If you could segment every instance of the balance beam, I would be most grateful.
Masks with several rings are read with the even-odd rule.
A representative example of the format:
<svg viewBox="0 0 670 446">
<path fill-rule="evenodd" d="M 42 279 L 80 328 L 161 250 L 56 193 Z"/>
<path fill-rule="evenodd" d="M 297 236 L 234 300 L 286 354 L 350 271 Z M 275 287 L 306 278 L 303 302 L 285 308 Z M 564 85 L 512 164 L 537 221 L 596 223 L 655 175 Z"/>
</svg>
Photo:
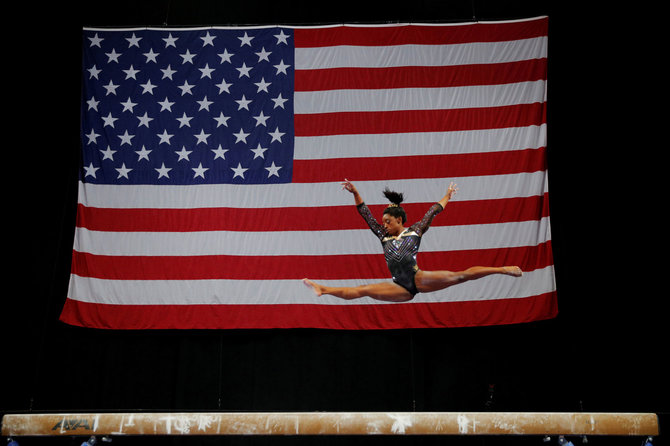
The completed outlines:
<svg viewBox="0 0 670 446">
<path fill-rule="evenodd" d="M 97 413 L 7 414 L 2 418 L 2 435 L 8 437 L 31 436 L 111 436 L 124 435 L 131 436 L 154 435 L 168 436 L 185 435 L 420 435 L 584 435 L 607 436 L 657 436 L 659 432 L 658 417 L 652 413 L 583 413 L 425 412 L 345 412 L 255 413 L 251 412 L 139 413 Z"/>
</svg>

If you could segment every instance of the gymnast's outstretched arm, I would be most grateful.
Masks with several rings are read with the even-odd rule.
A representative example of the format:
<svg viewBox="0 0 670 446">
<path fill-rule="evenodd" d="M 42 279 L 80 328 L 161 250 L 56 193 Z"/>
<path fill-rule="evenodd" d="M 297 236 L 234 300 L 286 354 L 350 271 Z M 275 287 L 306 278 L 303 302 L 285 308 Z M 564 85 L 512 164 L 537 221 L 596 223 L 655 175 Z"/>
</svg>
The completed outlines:
<svg viewBox="0 0 670 446">
<path fill-rule="evenodd" d="M 449 186 L 445 196 L 440 200 L 431 206 L 422 219 L 418 222 L 411 226 L 412 230 L 421 236 L 428 230 L 435 216 L 444 210 L 445 206 L 450 200 L 452 196 L 458 189 L 452 181 Z"/>
<path fill-rule="evenodd" d="M 375 235 L 381 240 L 386 234 L 384 227 L 376 220 L 358 192 L 355 186 L 349 180 L 345 179 L 345 182 L 342 183 L 342 188 L 352 193 L 354 196 L 355 203 L 358 211 L 361 216 Z"/>
</svg>

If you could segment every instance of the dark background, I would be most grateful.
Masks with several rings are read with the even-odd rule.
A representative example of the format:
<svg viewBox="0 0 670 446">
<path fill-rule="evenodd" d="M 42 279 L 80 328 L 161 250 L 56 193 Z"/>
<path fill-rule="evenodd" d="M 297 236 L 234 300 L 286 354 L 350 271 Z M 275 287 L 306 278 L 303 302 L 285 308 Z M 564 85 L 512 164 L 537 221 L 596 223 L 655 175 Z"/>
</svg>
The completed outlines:
<svg viewBox="0 0 670 446">
<path fill-rule="evenodd" d="M 11 118 L 3 124 L 2 170 L 5 183 L 6 289 L 1 298 L 3 383 L 0 387 L 0 412 L 143 410 L 148 411 L 589 411 L 656 412 L 668 424 L 667 318 L 662 306 L 667 298 L 665 189 L 661 187 L 666 167 L 666 71 L 663 62 L 668 56 L 660 12 L 647 2 L 623 3 L 476 0 L 389 2 L 238 2 L 197 0 L 123 1 L 24 3 L 5 15 L 7 30 L 3 66 L 3 106 Z M 377 331 L 281 330 L 161 331 L 122 331 L 82 329 L 57 321 L 66 296 L 75 221 L 79 136 L 81 26 L 147 26 L 442 22 L 528 18 L 549 15 L 548 147 L 552 228 L 560 314 L 556 319 L 521 325 L 470 328 Z M 452 437 L 246 438 L 189 438 L 142 439 L 149 444 L 330 444 L 444 444 L 542 444 L 541 438 Z M 641 444 L 642 438 L 589 438 L 589 444 Z M 20 444 L 49 444 L 66 440 L 22 439 Z M 129 444 L 139 439 L 116 438 L 113 444 Z"/>
</svg>

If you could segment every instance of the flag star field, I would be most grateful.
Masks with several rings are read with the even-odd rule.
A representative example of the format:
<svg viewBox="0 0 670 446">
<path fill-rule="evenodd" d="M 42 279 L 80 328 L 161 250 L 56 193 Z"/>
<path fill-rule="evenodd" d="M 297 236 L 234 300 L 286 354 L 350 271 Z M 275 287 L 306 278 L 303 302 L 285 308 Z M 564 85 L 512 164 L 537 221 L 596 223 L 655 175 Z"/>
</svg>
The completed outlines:
<svg viewBox="0 0 670 446">
<path fill-rule="evenodd" d="M 181 184 L 290 182 L 291 178 L 293 149 L 293 58 L 292 31 L 272 28 L 251 31 L 237 30 L 201 30 L 170 32 L 135 30 L 126 32 L 98 31 L 85 33 L 83 45 L 84 60 L 83 87 L 83 179 L 90 183 L 119 184 Z"/>
</svg>

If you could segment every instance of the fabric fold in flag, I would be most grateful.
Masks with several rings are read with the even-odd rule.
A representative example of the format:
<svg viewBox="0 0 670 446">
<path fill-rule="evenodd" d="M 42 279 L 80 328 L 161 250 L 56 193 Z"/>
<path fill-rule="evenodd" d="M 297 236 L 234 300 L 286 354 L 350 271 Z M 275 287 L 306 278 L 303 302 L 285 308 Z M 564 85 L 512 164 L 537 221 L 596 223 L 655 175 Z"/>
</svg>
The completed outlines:
<svg viewBox="0 0 670 446">
<path fill-rule="evenodd" d="M 114 329 L 206 329 L 275 328 L 378 329 L 471 326 L 520 323 L 556 317 L 557 309 L 551 237 L 546 157 L 547 17 L 503 22 L 450 24 L 224 27 L 177 29 L 82 29 L 81 165 L 70 286 L 60 320 L 72 325 Z M 366 298 L 350 301 L 315 294 L 300 281 L 304 276 L 330 285 L 353 286 L 390 279 L 379 243 L 357 212 L 350 195 L 339 187 L 344 178 L 354 181 L 373 214 L 380 218 L 386 203 L 381 192 L 386 186 L 405 193 L 409 225 L 418 220 L 454 180 L 460 190 L 423 238 L 417 262 L 425 270 L 461 270 L 470 266 L 518 264 L 525 272 L 522 278 L 492 277 L 416 297 L 408 303 L 391 304 Z"/>
</svg>

